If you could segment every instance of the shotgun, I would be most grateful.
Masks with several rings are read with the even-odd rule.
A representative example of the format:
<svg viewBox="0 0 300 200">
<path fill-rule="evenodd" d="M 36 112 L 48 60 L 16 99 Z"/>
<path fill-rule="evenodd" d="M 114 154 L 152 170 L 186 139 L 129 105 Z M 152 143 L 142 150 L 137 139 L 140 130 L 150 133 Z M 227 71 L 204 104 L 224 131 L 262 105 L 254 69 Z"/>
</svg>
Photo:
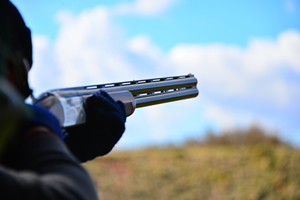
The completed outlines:
<svg viewBox="0 0 300 200">
<path fill-rule="evenodd" d="M 74 126 L 86 123 L 86 116 L 84 108 L 84 104 L 86 99 L 101 89 L 105 91 L 115 100 L 119 100 L 124 103 L 126 110 L 126 115 L 129 116 L 138 108 L 164 103 L 196 97 L 198 95 L 197 80 L 191 73 L 187 75 L 149 79 L 128 81 L 122 82 L 76 87 L 50 90 L 41 94 L 37 99 L 33 98 L 33 103 L 44 107 L 50 110 L 58 119 L 62 127 Z"/>
</svg>

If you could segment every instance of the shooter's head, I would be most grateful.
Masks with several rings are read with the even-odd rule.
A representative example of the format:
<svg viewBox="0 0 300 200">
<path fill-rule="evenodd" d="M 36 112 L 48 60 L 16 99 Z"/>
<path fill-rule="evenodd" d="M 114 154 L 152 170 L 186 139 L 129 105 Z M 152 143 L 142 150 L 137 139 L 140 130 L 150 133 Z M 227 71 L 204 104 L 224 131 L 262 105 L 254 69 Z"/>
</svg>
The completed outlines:
<svg viewBox="0 0 300 200">
<path fill-rule="evenodd" d="M 0 0 L 0 75 L 9 81 L 18 91 L 22 95 L 24 99 L 28 97 L 32 92 L 28 85 L 28 72 L 31 67 L 32 63 L 32 49 L 31 36 L 30 29 L 27 28 L 19 12 L 13 4 L 8 0 Z"/>
</svg>

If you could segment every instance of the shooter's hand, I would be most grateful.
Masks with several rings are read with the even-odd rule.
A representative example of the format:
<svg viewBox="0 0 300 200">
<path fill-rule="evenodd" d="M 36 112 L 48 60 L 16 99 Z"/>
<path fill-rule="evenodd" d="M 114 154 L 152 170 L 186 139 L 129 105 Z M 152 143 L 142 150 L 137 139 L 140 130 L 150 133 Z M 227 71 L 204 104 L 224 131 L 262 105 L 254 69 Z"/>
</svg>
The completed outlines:
<svg viewBox="0 0 300 200">
<path fill-rule="evenodd" d="M 99 156 L 102 156 L 110 152 L 114 146 L 119 140 L 125 130 L 126 113 L 124 104 L 120 101 L 116 101 L 111 98 L 105 91 L 101 90 L 92 96 L 87 99 L 85 107 L 87 118 L 86 124 L 79 126 L 66 128 L 67 133 L 65 138 L 65 142 L 71 151 L 81 162 L 85 162 L 93 159 Z"/>
</svg>

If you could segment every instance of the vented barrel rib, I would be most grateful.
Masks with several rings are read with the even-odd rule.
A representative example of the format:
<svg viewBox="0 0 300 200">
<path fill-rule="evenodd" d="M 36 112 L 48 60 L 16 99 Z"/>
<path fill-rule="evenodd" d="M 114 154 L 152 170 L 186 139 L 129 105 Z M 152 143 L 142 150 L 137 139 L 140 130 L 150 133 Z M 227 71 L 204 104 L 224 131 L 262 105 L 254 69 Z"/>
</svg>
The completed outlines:
<svg viewBox="0 0 300 200">
<path fill-rule="evenodd" d="M 142 102 L 141 98 L 145 98 L 149 99 L 149 95 L 154 100 L 154 96 L 158 98 L 158 95 L 164 96 L 170 98 L 170 95 L 165 95 L 165 93 L 177 92 L 179 94 L 175 96 L 181 95 L 186 96 L 182 90 L 193 89 L 193 95 L 187 95 L 187 99 L 188 98 L 194 97 L 198 95 L 198 91 L 196 87 L 197 83 L 197 79 L 193 75 L 189 74 L 189 75 L 169 77 L 162 78 L 146 79 L 142 80 L 121 82 L 87 86 L 79 87 L 67 88 L 47 91 L 50 93 L 54 92 L 58 92 L 61 96 L 65 97 L 80 96 L 87 96 L 91 95 L 96 92 L 100 89 L 107 91 L 108 93 L 112 92 L 127 91 L 131 92 L 135 99 L 136 99 L 140 102 Z M 145 107 L 141 105 L 136 107 Z M 183 97 L 179 100 L 184 99 Z"/>
<path fill-rule="evenodd" d="M 107 92 L 116 100 L 121 100 L 125 105 L 127 116 L 131 115 L 134 111 L 137 108 L 175 101 L 195 97 L 198 95 L 197 84 L 197 79 L 191 74 L 188 75 L 160 78 L 137 80 L 122 82 L 96 85 L 50 90 L 42 94 L 34 103 L 36 103 L 47 108 L 57 116 L 63 127 L 76 125 L 84 123 L 86 120 L 84 107 L 85 99 L 87 98 L 101 89 Z"/>
</svg>

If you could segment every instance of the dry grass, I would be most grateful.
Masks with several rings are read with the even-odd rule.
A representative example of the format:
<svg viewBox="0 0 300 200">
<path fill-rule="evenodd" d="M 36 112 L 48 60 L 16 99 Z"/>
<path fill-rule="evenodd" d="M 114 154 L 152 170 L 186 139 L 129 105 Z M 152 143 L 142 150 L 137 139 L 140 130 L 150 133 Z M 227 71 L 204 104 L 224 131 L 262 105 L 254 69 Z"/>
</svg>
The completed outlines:
<svg viewBox="0 0 300 200">
<path fill-rule="evenodd" d="M 187 145 L 181 148 L 170 147 L 162 148 L 150 148 L 138 151 L 134 151 L 114 152 L 105 157 L 99 158 L 85 165 L 92 175 L 100 192 L 101 200 L 131 199 L 136 200 L 194 200 L 203 199 L 212 200 L 216 199 L 229 200 L 290 199 L 300 199 L 300 150 L 283 145 L 278 142 L 251 142 L 251 145 L 242 145 L 235 142 L 216 144 L 214 139 L 213 145 Z"/>
</svg>

